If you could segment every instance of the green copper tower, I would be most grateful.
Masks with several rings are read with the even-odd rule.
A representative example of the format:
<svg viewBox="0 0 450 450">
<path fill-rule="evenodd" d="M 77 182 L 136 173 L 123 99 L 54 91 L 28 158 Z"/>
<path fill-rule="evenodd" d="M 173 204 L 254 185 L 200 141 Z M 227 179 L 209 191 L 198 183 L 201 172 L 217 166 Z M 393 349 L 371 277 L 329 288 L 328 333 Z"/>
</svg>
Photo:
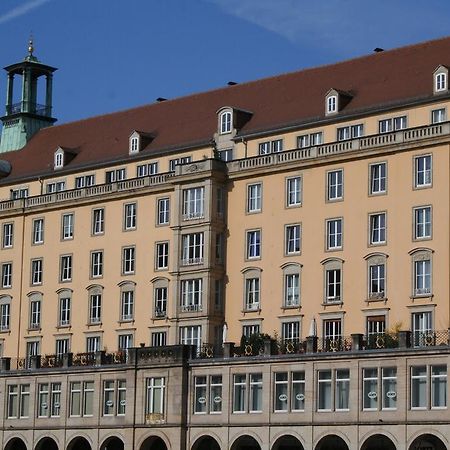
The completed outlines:
<svg viewBox="0 0 450 450">
<path fill-rule="evenodd" d="M 52 117 L 52 84 L 53 72 L 58 69 L 41 63 L 33 54 L 34 49 L 32 40 L 29 41 L 28 54 L 23 61 L 4 68 L 8 73 L 6 110 L 6 114 L 0 118 L 3 124 L 0 145 L 0 153 L 17 150 L 25 146 L 34 134 L 42 128 L 50 126 L 57 120 Z M 46 81 L 45 86 L 45 104 L 38 104 L 38 78 L 45 77 Z M 15 102 L 14 89 L 14 79 L 16 75 L 22 77 L 22 86 L 20 100 Z"/>
</svg>

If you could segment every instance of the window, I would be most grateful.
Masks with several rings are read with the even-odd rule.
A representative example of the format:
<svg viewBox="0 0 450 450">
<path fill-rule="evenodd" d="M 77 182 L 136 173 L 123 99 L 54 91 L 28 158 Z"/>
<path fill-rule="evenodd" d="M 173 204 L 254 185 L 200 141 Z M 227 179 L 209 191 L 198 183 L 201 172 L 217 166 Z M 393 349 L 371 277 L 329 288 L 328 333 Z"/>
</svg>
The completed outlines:
<svg viewBox="0 0 450 450">
<path fill-rule="evenodd" d="M 242 330 L 242 336 L 246 338 L 247 339 L 254 335 L 260 334 L 260 325 L 258 324 L 250 324 L 246 325 L 243 325 Z"/>
<path fill-rule="evenodd" d="M 414 296 L 428 295 L 431 294 L 431 259 L 422 259 L 424 260 L 414 261 Z"/>
<path fill-rule="evenodd" d="M 31 284 L 34 285 L 38 285 L 42 284 L 43 268 L 43 260 L 41 259 L 35 259 L 31 261 Z"/>
<path fill-rule="evenodd" d="M 153 377 L 151 378 L 147 378 L 146 383 L 146 401 L 145 410 L 146 414 L 158 414 L 161 418 L 164 416 L 165 408 L 165 377 Z"/>
<path fill-rule="evenodd" d="M 62 217 L 62 239 L 64 240 L 71 239 L 73 238 L 74 230 L 74 215 L 75 214 L 72 213 L 68 214 L 63 214 Z"/>
<path fill-rule="evenodd" d="M 59 311 L 58 318 L 59 316 L 58 326 L 62 327 L 70 325 L 71 315 L 71 297 L 67 294 L 69 293 L 64 293 L 59 299 Z"/>
<path fill-rule="evenodd" d="M 233 159 L 233 149 L 226 149 L 218 152 L 219 158 L 221 160 L 225 162 L 232 161 Z"/>
<path fill-rule="evenodd" d="M 100 346 L 100 336 L 90 336 L 86 338 L 86 352 L 90 353 L 94 353 L 95 352 L 100 351 L 101 347 Z"/>
<path fill-rule="evenodd" d="M 165 346 L 167 342 L 167 333 L 164 331 L 160 331 L 158 332 L 152 332 L 151 337 L 151 344 L 154 348 L 155 347 Z"/>
<path fill-rule="evenodd" d="M 134 319 L 134 290 L 125 290 L 121 292 L 121 308 L 120 321 L 129 321 Z"/>
<path fill-rule="evenodd" d="M 200 277 L 199 279 L 183 280 L 181 282 L 181 309 L 183 312 L 198 311 L 202 311 L 202 280 Z"/>
<path fill-rule="evenodd" d="M 224 261 L 224 234 L 222 233 L 216 233 L 215 236 L 215 259 L 216 263 L 222 265 Z"/>
<path fill-rule="evenodd" d="M 63 152 L 56 152 L 54 156 L 54 168 L 56 169 L 60 168 L 64 166 L 64 156 Z"/>
<path fill-rule="evenodd" d="M 9 331 L 10 329 L 11 304 L 11 298 L 8 296 L 6 296 L 1 298 L 0 303 L 0 331 Z"/>
<path fill-rule="evenodd" d="M 281 335 L 283 342 L 299 342 L 300 336 L 300 323 L 297 319 L 296 321 L 287 322 L 283 322 L 282 324 Z"/>
<path fill-rule="evenodd" d="M 323 336 L 325 340 L 325 344 L 329 344 L 333 341 L 339 341 L 342 337 L 342 323 L 341 319 L 327 319 L 323 321 Z"/>
<path fill-rule="evenodd" d="M 128 274 L 134 274 L 135 270 L 135 247 L 124 247 L 122 250 L 122 273 L 123 275 Z"/>
<path fill-rule="evenodd" d="M 88 175 L 77 177 L 75 179 L 75 187 L 76 189 L 94 186 L 95 184 L 95 176 L 94 174 L 90 174 Z"/>
<path fill-rule="evenodd" d="M 126 407 L 126 380 L 105 380 L 103 383 L 103 416 L 115 416 L 113 415 L 121 416 L 125 415 Z"/>
<path fill-rule="evenodd" d="M 415 169 L 415 187 L 418 188 L 424 187 L 428 187 L 432 185 L 432 155 L 422 155 L 414 157 Z"/>
<path fill-rule="evenodd" d="M 104 208 L 97 208 L 99 209 L 94 209 L 92 212 L 92 234 L 95 235 L 99 235 L 104 233 L 104 217 L 105 213 Z"/>
<path fill-rule="evenodd" d="M 90 274 L 91 278 L 98 278 L 103 276 L 103 251 L 100 250 L 91 252 L 91 267 Z"/>
<path fill-rule="evenodd" d="M 167 242 L 156 243 L 156 269 L 159 270 L 167 269 L 168 267 L 169 249 L 169 243 Z"/>
<path fill-rule="evenodd" d="M 298 224 L 294 225 L 289 225 L 285 227 L 285 254 L 288 255 L 299 254 L 301 246 L 301 226 Z"/>
<path fill-rule="evenodd" d="M 439 108 L 441 109 L 436 109 L 431 111 L 431 114 L 432 124 L 436 124 L 438 123 L 445 122 L 446 120 L 446 109 L 444 108 Z"/>
<path fill-rule="evenodd" d="M 183 189 L 183 220 L 187 220 L 200 218 L 204 218 L 204 187 L 196 187 L 196 188 Z"/>
<path fill-rule="evenodd" d="M 338 369 L 334 370 L 318 370 L 318 403 L 318 411 L 349 411 L 350 374 L 348 369 Z"/>
<path fill-rule="evenodd" d="M 2 288 L 11 288 L 12 286 L 12 263 L 3 263 L 1 267 L 2 269 Z"/>
<path fill-rule="evenodd" d="M 222 409 L 222 375 L 212 375 L 210 376 L 196 376 L 194 379 L 194 414 L 208 414 L 221 413 Z"/>
<path fill-rule="evenodd" d="M 364 128 L 363 124 L 355 124 L 357 125 L 342 127 L 337 129 L 337 140 L 340 141 L 357 138 L 362 137 L 364 134 Z"/>
<path fill-rule="evenodd" d="M 385 299 L 385 264 L 383 263 L 381 264 L 369 264 L 369 299 Z"/>
<path fill-rule="evenodd" d="M 137 168 L 137 172 L 136 176 L 139 177 L 137 178 L 142 177 L 154 175 L 158 173 L 158 162 L 147 163 L 149 164 L 138 165 Z"/>
<path fill-rule="evenodd" d="M 157 225 L 164 225 L 169 224 L 170 218 L 170 211 L 169 206 L 170 208 L 169 198 L 162 198 L 158 200 Z"/>
<path fill-rule="evenodd" d="M 262 186 L 259 182 L 258 184 L 252 184 L 247 186 L 247 213 L 254 213 L 261 212 L 262 206 Z"/>
<path fill-rule="evenodd" d="M 298 371 L 294 372 L 283 372 L 275 373 L 274 378 L 274 412 L 304 411 L 305 393 L 305 375 L 304 371 Z"/>
<path fill-rule="evenodd" d="M 29 194 L 29 192 L 28 188 L 17 188 L 15 189 L 11 189 L 10 192 L 10 196 L 11 200 L 21 199 L 23 198 L 27 198 Z"/>
<path fill-rule="evenodd" d="M 55 346 L 56 356 L 61 359 L 63 355 L 68 353 L 70 351 L 69 338 L 64 338 L 60 339 L 56 339 Z"/>
<path fill-rule="evenodd" d="M 12 223 L 4 223 L 2 229 L 3 232 L 2 237 L 2 247 L 5 248 L 11 248 L 13 245 L 13 228 L 14 224 Z"/>
<path fill-rule="evenodd" d="M 129 203 L 124 205 L 124 225 L 123 223 L 124 230 L 132 230 L 136 228 L 137 212 L 137 204 L 135 203 Z"/>
<path fill-rule="evenodd" d="M 434 336 L 432 320 L 432 311 L 422 311 L 418 312 L 412 313 L 412 344 L 416 347 L 428 345 L 430 338 L 432 343 L 434 343 Z"/>
<path fill-rule="evenodd" d="M 286 206 L 291 207 L 300 206 L 302 201 L 302 195 L 301 177 L 295 177 L 291 178 L 286 178 Z"/>
<path fill-rule="evenodd" d="M 139 137 L 134 137 L 130 138 L 130 147 L 129 149 L 130 153 L 135 153 L 139 151 Z"/>
<path fill-rule="evenodd" d="M 432 225 L 431 206 L 420 207 L 414 208 L 414 239 L 418 240 L 423 239 L 427 239 L 431 238 L 432 232 Z"/>
<path fill-rule="evenodd" d="M 397 406 L 397 369 L 394 367 L 389 367 L 385 368 L 367 368 L 363 369 L 363 408 L 365 411 L 390 410 L 395 410 Z"/>
<path fill-rule="evenodd" d="M 234 375 L 233 380 L 233 413 L 243 413 L 247 412 L 254 413 L 258 413 L 262 412 L 263 388 L 263 381 L 261 373 L 253 373 L 251 374 L 244 374 Z"/>
<path fill-rule="evenodd" d="M 386 163 L 378 163 L 369 165 L 370 175 L 370 195 L 374 195 L 386 193 Z"/>
<path fill-rule="evenodd" d="M 343 170 L 334 170 L 336 171 L 331 171 L 327 173 L 327 197 L 328 201 L 342 200 L 343 196 Z"/>
<path fill-rule="evenodd" d="M 327 114 L 337 112 L 337 96 L 335 95 L 333 95 L 328 97 L 326 102 L 327 106 L 326 110 Z"/>
<path fill-rule="evenodd" d="M 126 350 L 133 347 L 133 335 L 131 334 L 120 334 L 118 337 L 118 349 L 121 351 Z"/>
<path fill-rule="evenodd" d="M 89 297 L 89 322 L 90 324 L 94 324 L 101 323 L 101 316 L 102 298 L 102 294 L 97 292 L 93 293 L 91 293 Z"/>
<path fill-rule="evenodd" d="M 46 193 L 48 194 L 60 192 L 64 191 L 66 187 L 65 185 L 65 181 L 56 181 L 58 182 L 53 182 L 47 183 L 46 188 Z"/>
<path fill-rule="evenodd" d="M 105 172 L 105 183 L 110 183 L 122 181 L 126 179 L 126 169 L 124 168 L 114 170 Z"/>
<path fill-rule="evenodd" d="M 7 413 L 7 418 L 29 418 L 30 394 L 30 384 L 17 384 L 15 385 L 7 385 L 8 398 Z"/>
<path fill-rule="evenodd" d="M 182 157 L 170 160 L 169 163 L 169 171 L 173 172 L 174 170 L 175 172 L 175 167 L 178 165 L 187 164 L 191 162 L 192 161 L 192 157 L 190 156 L 185 156 L 187 157 Z"/>
<path fill-rule="evenodd" d="M 199 349 L 201 348 L 202 338 L 202 331 L 201 326 L 184 326 L 180 328 L 180 344 L 191 345 L 195 345 Z"/>
<path fill-rule="evenodd" d="M 291 273 L 284 273 L 284 307 L 298 307 L 300 304 L 300 276 L 297 266 L 291 266 L 284 268 L 285 272 L 293 272 Z"/>
<path fill-rule="evenodd" d="M 83 416 L 93 416 L 94 396 L 94 381 L 78 381 L 76 382 L 70 382 L 70 416 L 76 417 Z"/>
<path fill-rule="evenodd" d="M 260 309 L 260 278 L 247 278 L 245 286 L 246 290 L 245 291 L 245 310 L 256 310 Z"/>
<path fill-rule="evenodd" d="M 57 382 L 58 383 L 43 383 L 38 385 L 38 417 L 60 417 L 61 391 L 61 383 Z"/>
<path fill-rule="evenodd" d="M 386 327 L 386 315 L 378 315 L 376 316 L 368 316 L 366 320 L 366 330 L 369 344 L 376 343 L 376 339 L 378 335 L 385 333 Z"/>
<path fill-rule="evenodd" d="M 33 233 L 32 240 L 33 244 L 42 244 L 44 241 L 44 219 L 40 218 L 41 219 L 34 219 L 33 222 Z"/>
<path fill-rule="evenodd" d="M 341 302 L 341 269 L 326 269 L 326 294 L 325 303 Z"/>
<path fill-rule="evenodd" d="M 337 250 L 342 249 L 342 219 L 330 219 L 326 221 L 327 233 L 327 250 Z"/>
<path fill-rule="evenodd" d="M 220 114 L 220 134 L 230 133 L 232 128 L 232 113 L 228 111 L 226 111 Z"/>
<path fill-rule="evenodd" d="M 369 241 L 371 245 L 375 245 L 382 244 L 386 243 L 386 213 L 377 213 L 369 215 L 370 229 L 370 236 Z"/>
<path fill-rule="evenodd" d="M 60 257 L 60 281 L 62 282 L 71 281 L 72 279 L 72 255 L 64 255 Z"/>
<path fill-rule="evenodd" d="M 380 120 L 379 123 L 379 133 L 386 133 L 403 129 L 407 128 L 407 117 L 405 116 L 398 116 L 400 117 L 395 117 L 387 119 Z"/>
<path fill-rule="evenodd" d="M 261 258 L 261 230 L 252 230 L 246 232 L 246 258 L 248 259 Z"/>
<path fill-rule="evenodd" d="M 182 235 L 182 265 L 190 265 L 201 264 L 203 263 L 204 241 L 204 232 L 194 233 Z"/>
<path fill-rule="evenodd" d="M 29 328 L 32 329 L 38 329 L 40 328 L 41 320 L 41 302 L 40 300 L 32 299 L 30 303 L 30 313 Z"/>
<path fill-rule="evenodd" d="M 305 148 L 307 147 L 321 145 L 323 142 L 323 132 L 316 132 L 310 134 L 302 135 L 297 137 L 297 148 Z"/>
<path fill-rule="evenodd" d="M 447 88 L 447 77 L 446 73 L 437 73 L 435 77 L 435 90 L 436 92 L 445 91 Z"/>
<path fill-rule="evenodd" d="M 282 139 L 278 139 L 276 140 L 259 143 L 259 155 L 263 155 L 265 154 L 281 152 L 283 149 L 283 141 Z"/>
<path fill-rule="evenodd" d="M 154 290 L 155 312 L 155 317 L 165 317 L 167 313 L 167 307 L 168 291 L 167 287 L 156 287 Z"/>
<path fill-rule="evenodd" d="M 447 365 L 435 365 L 427 366 L 415 366 L 411 367 L 411 409 L 445 409 L 447 406 Z"/>
</svg>

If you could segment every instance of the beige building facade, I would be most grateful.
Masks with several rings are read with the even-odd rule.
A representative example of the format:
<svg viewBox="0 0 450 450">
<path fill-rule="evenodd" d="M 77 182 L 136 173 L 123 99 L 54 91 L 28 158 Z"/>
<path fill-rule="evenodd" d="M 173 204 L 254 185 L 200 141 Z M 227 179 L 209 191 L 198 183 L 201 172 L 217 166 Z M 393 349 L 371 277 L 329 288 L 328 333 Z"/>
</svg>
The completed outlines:
<svg viewBox="0 0 450 450">
<path fill-rule="evenodd" d="M 43 109 L 32 102 L 37 84 L 31 81 L 45 75 L 49 81 L 55 69 L 38 62 L 31 46 L 24 62 L 7 67 L 10 93 L 14 78 L 21 76 L 25 101 L 13 106 L 9 93 L 3 124 L 0 169 L 0 383 L 1 442 L 4 449 L 133 449 L 148 450 L 181 449 L 316 449 L 449 449 L 448 388 L 447 384 L 450 318 L 449 290 L 450 144 L 449 38 L 426 43 L 173 100 L 159 101 L 145 107 L 51 127 L 51 95 Z M 7 142 L 18 143 L 24 120 L 33 122 L 37 132 L 19 149 L 5 147 Z"/>
</svg>

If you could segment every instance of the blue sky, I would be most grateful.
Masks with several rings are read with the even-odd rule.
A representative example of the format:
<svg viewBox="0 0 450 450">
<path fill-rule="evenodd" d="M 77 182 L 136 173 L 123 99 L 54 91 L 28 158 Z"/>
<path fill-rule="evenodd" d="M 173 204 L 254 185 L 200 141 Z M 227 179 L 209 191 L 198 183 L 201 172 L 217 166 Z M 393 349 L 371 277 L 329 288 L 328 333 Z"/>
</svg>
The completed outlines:
<svg viewBox="0 0 450 450">
<path fill-rule="evenodd" d="M 4 66 L 21 60 L 26 54 L 27 41 L 31 31 L 35 41 L 36 55 L 41 61 L 59 68 L 55 75 L 54 92 L 54 112 L 60 123 L 124 109 L 152 102 L 158 97 L 172 98 L 224 86 L 230 80 L 241 82 L 345 59 L 369 53 L 377 46 L 387 49 L 444 36 L 449 33 L 450 3 L 446 0 L 372 0 L 248 0 L 0 0 L 0 37 L 1 41 L 0 64 Z M 0 80 L 0 102 L 4 102 L 6 83 L 5 75 Z"/>
</svg>

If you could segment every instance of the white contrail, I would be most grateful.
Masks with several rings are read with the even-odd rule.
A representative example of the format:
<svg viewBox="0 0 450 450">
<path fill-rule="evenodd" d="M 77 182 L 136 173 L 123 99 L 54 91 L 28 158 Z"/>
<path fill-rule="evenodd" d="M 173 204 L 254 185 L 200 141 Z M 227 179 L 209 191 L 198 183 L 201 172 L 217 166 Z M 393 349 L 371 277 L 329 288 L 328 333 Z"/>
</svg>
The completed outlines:
<svg viewBox="0 0 450 450">
<path fill-rule="evenodd" d="M 0 16 L 0 24 L 7 22 L 25 14 L 34 9 L 50 1 L 51 0 L 33 0 L 19 6 Z"/>
</svg>

